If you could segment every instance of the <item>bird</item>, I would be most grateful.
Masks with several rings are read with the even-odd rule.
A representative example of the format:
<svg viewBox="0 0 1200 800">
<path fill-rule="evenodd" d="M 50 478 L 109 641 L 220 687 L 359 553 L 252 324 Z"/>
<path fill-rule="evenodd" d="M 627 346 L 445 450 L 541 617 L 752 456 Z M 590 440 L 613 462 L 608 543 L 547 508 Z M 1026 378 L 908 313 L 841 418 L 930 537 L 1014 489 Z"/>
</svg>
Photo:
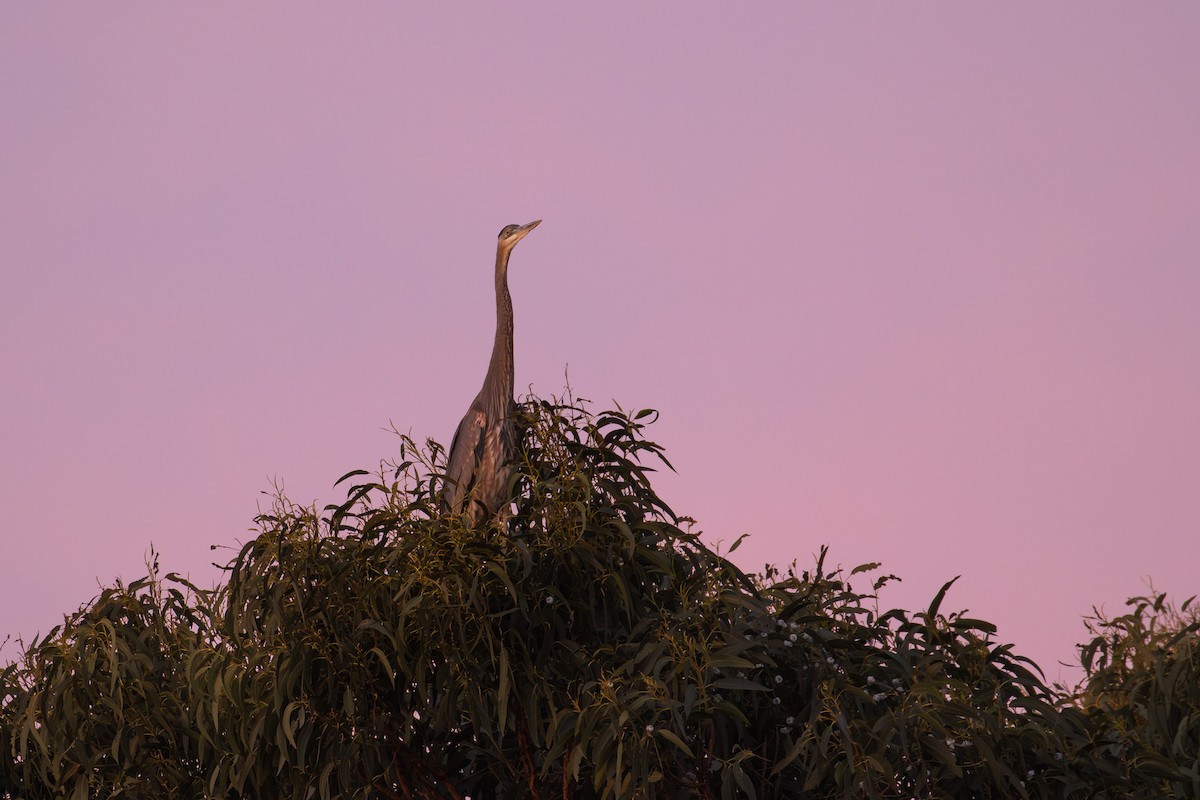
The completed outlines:
<svg viewBox="0 0 1200 800">
<path fill-rule="evenodd" d="M 516 404 L 514 399 L 513 312 L 507 277 L 510 256 L 516 244 L 541 223 L 540 219 L 524 225 L 509 224 L 499 232 L 495 268 L 496 328 L 492 354 L 482 387 L 456 429 L 450 446 L 441 501 L 442 512 L 458 511 L 472 528 L 500 513 L 506 499 L 517 442 L 513 415 Z"/>
</svg>

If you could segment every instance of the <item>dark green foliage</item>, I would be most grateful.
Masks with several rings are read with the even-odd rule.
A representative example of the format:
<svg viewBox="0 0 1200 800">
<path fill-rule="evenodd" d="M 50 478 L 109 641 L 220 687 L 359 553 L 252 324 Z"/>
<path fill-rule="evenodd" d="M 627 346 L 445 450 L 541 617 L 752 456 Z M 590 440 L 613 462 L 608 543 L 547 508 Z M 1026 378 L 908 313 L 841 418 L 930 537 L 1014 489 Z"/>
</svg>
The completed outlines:
<svg viewBox="0 0 1200 800">
<path fill-rule="evenodd" d="M 478 531 L 436 511 L 441 449 L 403 440 L 401 459 L 374 476 L 351 472 L 346 503 L 319 511 L 279 500 L 229 566 L 224 586 L 206 593 L 169 574 L 110 589 L 0 673 L 0 797 L 677 798 L 1149 797 L 1151 788 L 1195 793 L 1196 708 L 1195 636 L 1146 643 L 1148 662 L 1135 664 L 1103 643 L 1089 651 L 1101 664 L 1083 703 L 1067 702 L 1043 684 L 1032 664 L 991 640 L 991 624 L 940 611 L 947 585 L 924 612 L 876 611 L 873 594 L 852 589 L 876 564 L 842 574 L 824 567 L 824 552 L 812 571 L 748 575 L 701 543 L 656 495 L 647 479 L 662 450 L 641 435 L 650 412 L 590 414 L 581 404 L 534 401 L 525 406 L 525 447 L 514 480 L 515 513 Z"/>
<path fill-rule="evenodd" d="M 0 717 L 0 744 L 12 761 L 0 767 L 0 785 L 14 796 L 87 798 L 99 796 L 166 797 L 178 790 L 199 791 L 194 777 L 203 774 L 192 707 L 196 697 L 187 672 L 189 656 L 206 646 L 206 608 L 191 586 L 173 575 L 162 581 L 148 578 L 104 590 L 93 603 L 28 650 L 22 663 L 9 665 L 4 672 L 3 711 Z"/>
<path fill-rule="evenodd" d="M 1138 796 L 1149 798 L 1169 796 L 1200 798 L 1200 619 L 1190 599 L 1177 611 L 1162 593 L 1129 600 L 1130 612 L 1110 620 L 1098 612 L 1087 624 L 1095 638 L 1081 649 L 1082 661 L 1089 676 L 1078 698 L 1108 742 L 1107 752 L 1121 761 Z"/>
</svg>

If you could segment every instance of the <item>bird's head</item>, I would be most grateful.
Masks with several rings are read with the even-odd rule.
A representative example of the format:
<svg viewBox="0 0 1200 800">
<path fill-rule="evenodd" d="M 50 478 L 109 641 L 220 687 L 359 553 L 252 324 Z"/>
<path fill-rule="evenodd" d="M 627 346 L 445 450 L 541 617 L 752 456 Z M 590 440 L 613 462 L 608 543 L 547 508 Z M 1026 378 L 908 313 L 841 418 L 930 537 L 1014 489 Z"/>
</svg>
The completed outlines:
<svg viewBox="0 0 1200 800">
<path fill-rule="evenodd" d="M 507 250 L 515 246 L 518 242 L 538 225 L 540 224 L 541 220 L 536 220 L 525 225 L 521 225 L 511 224 L 504 227 L 500 232 L 498 239 L 500 247 Z"/>
</svg>

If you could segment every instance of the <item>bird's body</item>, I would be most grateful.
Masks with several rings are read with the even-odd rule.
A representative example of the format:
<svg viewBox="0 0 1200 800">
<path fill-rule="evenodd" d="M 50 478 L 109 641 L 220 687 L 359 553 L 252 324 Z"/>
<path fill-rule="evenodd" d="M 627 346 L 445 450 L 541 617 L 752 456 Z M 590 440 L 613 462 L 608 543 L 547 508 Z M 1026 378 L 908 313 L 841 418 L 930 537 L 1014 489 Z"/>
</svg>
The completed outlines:
<svg viewBox="0 0 1200 800">
<path fill-rule="evenodd" d="M 495 273 L 497 320 L 494 346 L 483 386 L 459 424 L 450 446 L 445 483 L 442 495 L 442 509 L 461 512 L 472 527 L 501 512 L 508 493 L 508 484 L 517 443 L 514 421 L 513 312 L 507 280 L 507 270 L 512 248 L 530 231 L 539 224 L 538 220 L 523 226 L 509 225 L 501 231 L 498 243 Z"/>
</svg>

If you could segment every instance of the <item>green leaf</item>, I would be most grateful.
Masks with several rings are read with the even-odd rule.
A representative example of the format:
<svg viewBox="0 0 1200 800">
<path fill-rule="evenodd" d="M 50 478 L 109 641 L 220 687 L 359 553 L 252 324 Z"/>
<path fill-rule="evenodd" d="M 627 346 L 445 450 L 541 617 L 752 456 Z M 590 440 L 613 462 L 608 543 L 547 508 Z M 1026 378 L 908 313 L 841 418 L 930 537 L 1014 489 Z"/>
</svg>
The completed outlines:
<svg viewBox="0 0 1200 800">
<path fill-rule="evenodd" d="M 718 688 L 740 691 L 770 691 L 769 688 L 753 681 L 746 679 L 734 677 L 724 677 L 714 681 L 713 685 Z"/>
<path fill-rule="evenodd" d="M 695 757 L 690 747 L 676 734 L 670 730 L 665 728 L 655 728 L 654 735 L 667 740 L 683 753 L 686 757 L 691 758 Z"/>
</svg>

